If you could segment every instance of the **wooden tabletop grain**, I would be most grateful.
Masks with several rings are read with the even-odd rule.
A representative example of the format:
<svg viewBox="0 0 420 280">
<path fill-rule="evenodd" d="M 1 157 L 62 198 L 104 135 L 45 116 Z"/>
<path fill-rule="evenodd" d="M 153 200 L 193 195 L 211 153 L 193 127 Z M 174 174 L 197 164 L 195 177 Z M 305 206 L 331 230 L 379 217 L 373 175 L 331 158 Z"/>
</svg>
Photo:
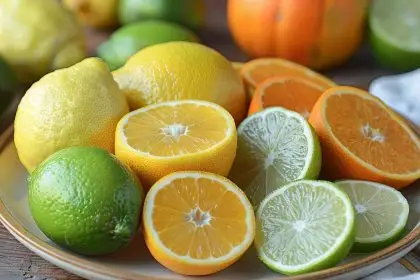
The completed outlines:
<svg viewBox="0 0 420 280">
<path fill-rule="evenodd" d="M 81 279 L 47 262 L 31 252 L 22 245 L 0 224 L 0 280 L 20 280 L 24 279 L 41 280 L 72 280 Z M 235 46 L 227 30 L 226 20 L 225 1 L 218 1 L 206 0 L 207 10 L 206 27 L 201 31 L 199 35 L 204 43 L 218 50 L 229 59 L 233 61 L 246 61 L 247 57 Z M 367 86 L 372 79 L 390 73 L 388 70 L 382 69 L 375 64 L 367 46 L 363 46 L 359 52 L 347 63 L 343 67 L 324 73 L 340 84 L 345 84 Z M 87 30 L 86 33 L 89 40 L 89 48 L 92 56 L 97 45 L 107 37 L 108 32 L 102 32 Z"/>
</svg>

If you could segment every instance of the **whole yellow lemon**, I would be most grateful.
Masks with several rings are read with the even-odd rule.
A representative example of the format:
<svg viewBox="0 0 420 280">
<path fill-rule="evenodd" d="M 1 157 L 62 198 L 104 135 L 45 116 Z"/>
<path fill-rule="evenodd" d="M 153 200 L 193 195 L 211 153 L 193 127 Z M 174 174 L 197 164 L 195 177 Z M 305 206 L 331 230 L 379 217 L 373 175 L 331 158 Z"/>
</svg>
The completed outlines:
<svg viewBox="0 0 420 280">
<path fill-rule="evenodd" d="M 69 68 L 54 71 L 32 85 L 26 93 L 19 105 L 15 121 L 15 143 L 19 157 L 24 166 L 30 171 L 50 155 L 61 149 L 73 146 L 97 146 L 113 153 L 114 147 L 115 128 L 118 122 L 128 111 L 128 107 L 125 97 L 119 89 L 105 63 L 96 58 L 89 58 Z"/>
<path fill-rule="evenodd" d="M 209 101 L 220 105 L 229 111 L 238 124 L 243 118 L 246 111 L 246 97 L 242 81 L 230 62 L 218 52 L 201 44 L 189 42 L 171 42 L 154 45 L 141 50 L 131 57 L 123 67 L 113 72 L 114 77 L 127 97 L 129 105 L 132 110 L 148 105 L 168 101 L 192 99 Z"/>
<path fill-rule="evenodd" d="M 74 15 L 62 6 L 59 1 L 53 0 L 0 0 L 0 55 L 13 67 L 21 81 L 30 83 L 37 80 L 47 73 L 53 70 L 70 66 L 84 59 L 86 55 L 86 49 L 83 32 Z"/>
</svg>

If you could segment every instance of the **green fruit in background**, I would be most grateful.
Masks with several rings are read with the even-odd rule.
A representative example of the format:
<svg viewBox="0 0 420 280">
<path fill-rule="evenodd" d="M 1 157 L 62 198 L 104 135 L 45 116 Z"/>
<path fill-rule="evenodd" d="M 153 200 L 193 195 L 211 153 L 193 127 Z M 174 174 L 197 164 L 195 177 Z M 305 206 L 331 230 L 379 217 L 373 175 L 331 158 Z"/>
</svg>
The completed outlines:
<svg viewBox="0 0 420 280">
<path fill-rule="evenodd" d="M 0 116 L 2 115 L 4 111 L 12 100 L 14 91 L 16 86 L 17 86 L 17 79 L 15 75 L 9 65 L 0 57 Z"/>
<path fill-rule="evenodd" d="M 56 243 L 74 252 L 85 255 L 100 255 L 114 252 L 128 244 L 136 233 L 138 228 L 143 194 L 140 183 L 130 169 L 121 164 L 115 157 L 104 150 L 92 147 L 72 147 L 60 151 L 49 157 L 32 172 L 29 178 L 29 203 L 31 212 L 37 224 L 46 236 Z"/>
<path fill-rule="evenodd" d="M 195 34 L 187 29 L 179 25 L 156 20 L 149 20 L 145 21 L 133 23 L 122 27 L 112 34 L 110 38 L 100 46 L 97 51 L 99 56 L 106 61 L 111 69 L 113 70 L 123 66 L 128 59 L 138 51 L 149 46 L 161 43 L 173 41 L 183 41 L 198 42 L 199 40 Z"/>
<path fill-rule="evenodd" d="M 72 13 L 63 7 L 60 1 L 52 0 L 0 0 L 0 54 L 12 67 L 22 82 L 29 83 L 37 80 L 44 75 L 52 70 L 70 66 L 82 60 L 86 54 L 83 30 Z"/>
<path fill-rule="evenodd" d="M 122 24 L 148 19 L 160 19 L 180 24 L 193 29 L 197 29 L 202 23 L 204 19 L 204 4 L 202 0 L 120 0 L 119 7 L 119 19 Z"/>
<path fill-rule="evenodd" d="M 416 0 L 406 0 L 402 1 L 388 0 L 383 0 L 379 1 L 372 1 L 369 15 L 370 39 L 373 53 L 377 60 L 383 65 L 392 69 L 403 71 L 415 69 L 420 67 L 420 1 Z"/>
</svg>

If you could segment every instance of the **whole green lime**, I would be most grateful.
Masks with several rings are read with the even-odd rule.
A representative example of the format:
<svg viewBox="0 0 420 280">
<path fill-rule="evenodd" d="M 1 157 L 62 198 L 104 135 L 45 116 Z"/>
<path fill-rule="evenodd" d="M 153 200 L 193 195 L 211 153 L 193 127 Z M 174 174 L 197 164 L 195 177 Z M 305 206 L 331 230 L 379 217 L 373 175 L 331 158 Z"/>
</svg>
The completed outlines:
<svg viewBox="0 0 420 280">
<path fill-rule="evenodd" d="M 114 32 L 108 40 L 99 46 L 97 52 L 99 57 L 106 61 L 111 69 L 113 70 L 123 66 L 128 59 L 138 51 L 146 47 L 157 44 L 173 41 L 184 41 L 199 42 L 198 38 L 194 33 L 180 25 L 159 20 L 147 20 L 126 25 Z"/>
<path fill-rule="evenodd" d="M 159 19 L 177 23 L 196 30 L 202 23 L 204 19 L 204 4 L 202 0 L 120 0 L 119 5 L 119 19 L 122 24 L 148 19 Z"/>
<path fill-rule="evenodd" d="M 100 255 L 114 252 L 128 244 L 137 232 L 143 196 L 141 185 L 133 173 L 113 156 L 104 150 L 92 147 L 72 147 L 57 152 L 48 158 L 33 171 L 29 178 L 29 206 L 36 223 L 46 236 L 59 245 L 79 254 L 88 255 Z"/>
</svg>

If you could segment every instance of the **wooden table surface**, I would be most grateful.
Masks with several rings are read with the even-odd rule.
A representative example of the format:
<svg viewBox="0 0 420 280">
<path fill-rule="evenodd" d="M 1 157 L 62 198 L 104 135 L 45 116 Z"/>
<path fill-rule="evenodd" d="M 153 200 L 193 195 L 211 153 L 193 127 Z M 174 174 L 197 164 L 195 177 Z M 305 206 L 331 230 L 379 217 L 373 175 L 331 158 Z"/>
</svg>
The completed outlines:
<svg viewBox="0 0 420 280">
<path fill-rule="evenodd" d="M 81 279 L 47 262 L 31 252 L 22 245 L 0 224 L 0 280 L 20 280 L 24 279 L 41 280 L 72 280 Z M 246 61 L 247 57 L 235 46 L 227 30 L 226 20 L 225 1 L 218 1 L 206 0 L 207 10 L 206 26 L 210 27 L 200 32 L 200 36 L 204 44 L 208 45 L 218 50 L 229 59 L 233 61 Z M 337 69 L 324 73 L 340 84 L 355 85 L 366 87 L 372 79 L 384 75 L 391 73 L 390 72 L 377 66 L 374 61 L 370 53 L 368 46 L 362 46 L 360 50 L 348 63 Z M 89 48 L 94 56 L 94 50 L 98 44 L 106 38 L 107 32 L 96 32 L 88 29 L 86 33 L 89 39 Z"/>
</svg>

